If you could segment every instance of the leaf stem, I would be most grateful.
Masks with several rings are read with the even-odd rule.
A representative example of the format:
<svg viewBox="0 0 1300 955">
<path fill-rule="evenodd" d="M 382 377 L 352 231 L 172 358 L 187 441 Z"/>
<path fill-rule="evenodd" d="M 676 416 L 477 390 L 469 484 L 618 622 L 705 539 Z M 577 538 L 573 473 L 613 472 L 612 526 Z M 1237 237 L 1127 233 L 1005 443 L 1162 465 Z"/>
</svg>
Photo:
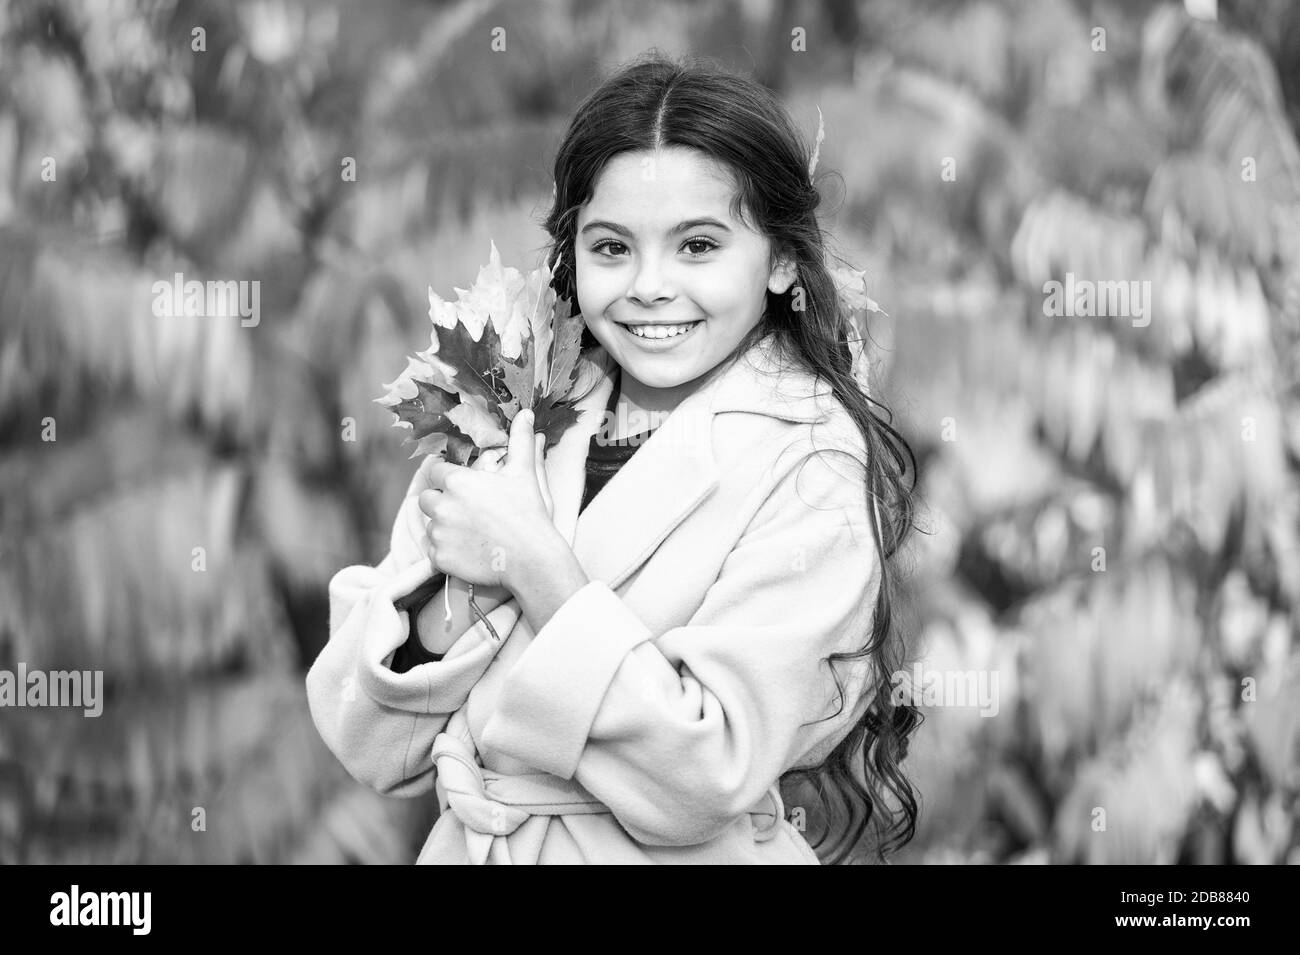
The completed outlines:
<svg viewBox="0 0 1300 955">
<path fill-rule="evenodd" d="M 399 611 L 416 612 L 435 596 L 442 577 L 446 575 L 437 574 L 406 595 L 394 600 L 394 608 Z M 468 587 L 468 602 L 476 621 L 482 623 L 495 641 L 500 643 L 502 639 L 474 598 L 472 583 Z M 447 623 L 451 620 L 449 597 L 451 577 L 445 577 L 447 585 L 444 589 L 444 600 L 447 611 Z"/>
<path fill-rule="evenodd" d="M 487 629 L 494 641 L 500 643 L 501 639 L 499 635 L 484 613 L 478 605 L 474 598 L 474 584 L 468 584 L 468 602 L 475 616 Z"/>
</svg>

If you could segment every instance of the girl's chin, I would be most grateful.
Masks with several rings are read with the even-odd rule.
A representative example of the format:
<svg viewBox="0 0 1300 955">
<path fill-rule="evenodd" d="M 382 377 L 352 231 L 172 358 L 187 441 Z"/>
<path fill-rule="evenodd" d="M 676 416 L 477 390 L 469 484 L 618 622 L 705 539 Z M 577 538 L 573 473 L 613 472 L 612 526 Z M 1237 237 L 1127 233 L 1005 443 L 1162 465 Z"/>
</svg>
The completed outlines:
<svg viewBox="0 0 1300 955">
<path fill-rule="evenodd" d="M 702 353 L 669 357 L 632 355 L 622 352 L 616 356 L 623 370 L 646 388 L 666 390 L 679 388 L 704 376 L 717 364 L 717 360 L 711 360 Z"/>
<path fill-rule="evenodd" d="M 692 380 L 697 376 L 689 372 L 670 374 L 642 372 L 634 366 L 628 366 L 627 371 L 643 386 L 647 388 L 665 390 L 676 388 Z"/>
</svg>

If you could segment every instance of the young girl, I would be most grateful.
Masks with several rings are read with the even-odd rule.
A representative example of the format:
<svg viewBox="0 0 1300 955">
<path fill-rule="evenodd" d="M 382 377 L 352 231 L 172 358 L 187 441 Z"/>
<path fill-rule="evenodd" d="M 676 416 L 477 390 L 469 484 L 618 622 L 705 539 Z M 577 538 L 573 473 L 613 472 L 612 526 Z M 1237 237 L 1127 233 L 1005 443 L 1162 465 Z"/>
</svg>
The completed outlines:
<svg viewBox="0 0 1300 955">
<path fill-rule="evenodd" d="M 389 553 L 377 567 L 347 566 L 331 580 L 331 638 L 306 677 L 311 711 L 324 741 L 356 778 L 385 794 L 417 797 L 435 788 L 442 811 L 418 858 L 422 863 L 821 863 L 799 824 L 816 806 L 787 814 L 780 783 L 802 777 L 820 795 L 829 825 L 817 845 L 829 861 L 843 861 L 873 822 L 878 853 L 912 837 L 918 804 L 900 765 L 919 713 L 890 699 L 903 649 L 891 626 L 889 561 L 911 527 L 906 441 L 876 414 L 852 374 L 848 322 L 826 266 L 808 150 L 777 100 L 762 86 L 709 65 L 679 64 L 655 55 L 614 74 L 580 105 L 555 159 L 556 196 L 545 226 L 553 240 L 554 283 L 586 321 L 579 385 L 581 417 L 545 455 L 526 411 L 513 419 L 506 456 L 485 454 L 470 468 L 426 458 L 396 518 Z M 453 582 L 421 611 L 398 609 L 431 568 Z M 470 615 L 466 584 L 498 636 Z"/>
</svg>

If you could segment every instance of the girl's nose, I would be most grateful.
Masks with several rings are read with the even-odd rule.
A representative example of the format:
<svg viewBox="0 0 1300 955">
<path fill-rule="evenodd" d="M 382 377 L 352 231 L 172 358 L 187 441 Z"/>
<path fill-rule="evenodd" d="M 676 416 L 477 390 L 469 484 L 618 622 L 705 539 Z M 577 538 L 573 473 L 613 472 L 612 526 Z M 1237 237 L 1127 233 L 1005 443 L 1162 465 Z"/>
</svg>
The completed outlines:
<svg viewBox="0 0 1300 955">
<path fill-rule="evenodd" d="M 648 257 L 643 259 L 627 292 L 626 298 L 644 306 L 670 301 L 673 296 L 664 269 Z"/>
</svg>

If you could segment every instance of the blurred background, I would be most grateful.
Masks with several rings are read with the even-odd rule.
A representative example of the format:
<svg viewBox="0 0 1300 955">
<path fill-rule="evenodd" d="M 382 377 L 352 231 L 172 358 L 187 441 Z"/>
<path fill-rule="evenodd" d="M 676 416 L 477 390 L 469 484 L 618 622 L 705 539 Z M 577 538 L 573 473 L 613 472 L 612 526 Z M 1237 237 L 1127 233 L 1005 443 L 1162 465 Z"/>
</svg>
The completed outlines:
<svg viewBox="0 0 1300 955">
<path fill-rule="evenodd" d="M 0 709 L 0 862 L 411 862 L 436 815 L 436 801 L 382 798 L 351 781 L 319 740 L 306 708 L 303 674 L 327 637 L 327 580 L 342 566 L 381 559 L 391 520 L 415 466 L 376 398 L 428 338 L 427 291 L 470 286 L 494 239 L 507 265 L 537 265 L 555 146 L 573 107 L 607 69 L 649 48 L 711 55 L 776 89 L 811 142 L 822 110 L 824 223 L 890 317 L 873 321 L 877 380 L 921 461 L 922 526 L 905 560 L 904 620 L 925 668 L 998 674 L 999 710 L 929 706 L 906 767 L 923 794 L 921 828 L 900 863 L 1279 863 L 1300 861 L 1300 167 L 1300 5 L 1286 0 L 1169 3 L 1048 0 L 757 2 L 114 0 L 96 3 L 0 1 L 0 668 L 102 669 L 105 711 Z M 260 282 L 260 319 L 155 317 L 152 284 L 184 278 Z M 1064 276 L 1150 283 L 1150 319 L 1047 316 L 1044 283 Z"/>
</svg>

